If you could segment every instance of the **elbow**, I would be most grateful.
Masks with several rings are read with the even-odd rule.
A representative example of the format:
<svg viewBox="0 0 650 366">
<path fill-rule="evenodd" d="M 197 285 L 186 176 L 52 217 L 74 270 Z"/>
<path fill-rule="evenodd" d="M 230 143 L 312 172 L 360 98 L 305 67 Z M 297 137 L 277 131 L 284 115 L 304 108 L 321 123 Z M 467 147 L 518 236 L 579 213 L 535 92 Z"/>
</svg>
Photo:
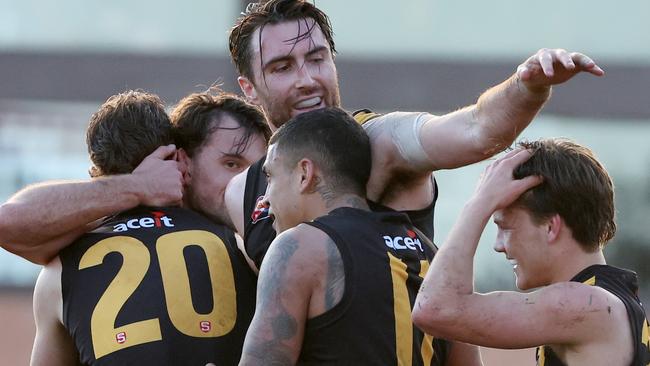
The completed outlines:
<svg viewBox="0 0 650 366">
<path fill-rule="evenodd" d="M 25 245 L 19 244 L 13 244 L 1 243 L 0 247 L 4 248 L 5 250 L 22 258 L 28 261 L 38 265 L 45 265 L 49 263 L 56 255 L 55 253 L 49 253 L 45 252 L 42 248 L 36 247 L 29 247 Z"/>
<path fill-rule="evenodd" d="M 434 337 L 450 337 L 450 330 L 455 329 L 462 312 L 456 304 L 447 304 L 443 301 L 436 301 L 419 295 L 415 303 L 412 313 L 412 320 L 415 325 L 426 333 Z"/>
</svg>

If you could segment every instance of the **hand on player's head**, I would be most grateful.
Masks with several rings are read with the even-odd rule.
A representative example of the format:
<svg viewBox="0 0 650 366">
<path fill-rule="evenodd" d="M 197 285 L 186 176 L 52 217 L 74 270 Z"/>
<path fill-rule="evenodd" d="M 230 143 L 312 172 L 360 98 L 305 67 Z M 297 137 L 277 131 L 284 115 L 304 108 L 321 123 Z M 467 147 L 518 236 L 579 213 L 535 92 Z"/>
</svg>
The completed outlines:
<svg viewBox="0 0 650 366">
<path fill-rule="evenodd" d="M 184 164 L 179 164 L 175 159 L 177 151 L 175 145 L 171 145 L 161 146 L 145 158 L 133 172 L 132 175 L 136 181 L 137 187 L 139 194 L 140 204 L 150 206 L 173 206 L 181 204 L 183 196 L 184 174 Z"/>
<path fill-rule="evenodd" d="M 531 188 L 542 183 L 543 178 L 539 176 L 528 176 L 521 179 L 515 179 L 512 172 L 520 165 L 529 159 L 532 155 L 531 151 L 525 149 L 517 148 L 491 163 L 482 175 L 476 190 L 475 197 L 483 202 L 494 211 L 507 207 L 511 204 L 522 194 Z"/>
</svg>

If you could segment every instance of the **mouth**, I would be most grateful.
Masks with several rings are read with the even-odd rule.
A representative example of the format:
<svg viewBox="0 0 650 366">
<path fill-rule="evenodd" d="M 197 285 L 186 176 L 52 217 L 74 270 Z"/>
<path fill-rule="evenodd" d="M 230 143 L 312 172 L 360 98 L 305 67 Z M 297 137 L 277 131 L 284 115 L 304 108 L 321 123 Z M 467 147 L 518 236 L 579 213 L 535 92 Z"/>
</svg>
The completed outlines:
<svg viewBox="0 0 650 366">
<path fill-rule="evenodd" d="M 312 98 L 302 100 L 295 104 L 294 104 L 293 108 L 298 111 L 301 112 L 307 111 L 324 107 L 324 101 L 322 97 L 323 96 L 317 96 L 313 97 L 310 97 Z"/>
<path fill-rule="evenodd" d="M 518 266 L 518 264 L 516 260 L 514 259 L 508 258 L 509 263 L 513 266 L 513 270 L 517 268 Z"/>
</svg>

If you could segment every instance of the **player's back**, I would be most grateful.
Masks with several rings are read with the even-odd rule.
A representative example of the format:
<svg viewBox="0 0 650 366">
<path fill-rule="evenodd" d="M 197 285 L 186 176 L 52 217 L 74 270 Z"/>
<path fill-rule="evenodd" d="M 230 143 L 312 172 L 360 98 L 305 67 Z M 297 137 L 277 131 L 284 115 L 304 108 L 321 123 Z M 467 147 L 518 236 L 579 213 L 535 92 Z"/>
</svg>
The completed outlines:
<svg viewBox="0 0 650 366">
<path fill-rule="evenodd" d="M 204 365 L 209 362 L 221 365 L 237 365 L 240 356 L 244 337 L 254 311 L 256 279 L 237 250 L 233 232 L 194 212 L 179 208 L 167 208 L 159 209 L 139 207 L 109 218 L 97 229 L 85 235 L 61 253 L 62 270 L 63 322 L 74 341 L 82 363 L 96 365 L 154 364 L 159 365 Z"/>
<path fill-rule="evenodd" d="M 411 311 L 415 297 L 434 252 L 413 229 L 406 214 L 395 212 L 373 212 L 344 207 L 333 210 L 327 215 L 319 218 L 308 224 L 321 229 L 333 240 L 341 255 L 345 274 L 345 289 L 341 301 L 331 309 L 323 314 L 308 320 L 299 364 L 366 365 L 386 364 L 419 365 L 439 365 L 445 358 L 446 349 L 443 342 L 434 341 L 411 324 Z"/>
</svg>

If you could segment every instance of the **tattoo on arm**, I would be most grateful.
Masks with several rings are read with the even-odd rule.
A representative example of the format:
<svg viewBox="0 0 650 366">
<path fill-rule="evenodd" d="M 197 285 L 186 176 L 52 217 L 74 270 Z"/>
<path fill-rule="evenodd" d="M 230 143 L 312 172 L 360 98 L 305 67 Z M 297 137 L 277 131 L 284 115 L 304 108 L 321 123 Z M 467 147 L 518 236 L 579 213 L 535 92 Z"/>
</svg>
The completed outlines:
<svg viewBox="0 0 650 366">
<path fill-rule="evenodd" d="M 282 239 L 274 244 L 276 248 L 271 255 L 265 258 L 265 266 L 260 276 L 260 282 L 258 293 L 257 311 L 263 311 L 258 315 L 260 324 L 256 324 L 255 318 L 251 328 L 254 332 L 249 331 L 243 353 L 242 361 L 247 359 L 256 361 L 249 364 L 280 365 L 293 365 L 291 348 L 283 343 L 294 337 L 298 331 L 296 319 L 287 310 L 282 301 L 282 292 L 287 279 L 288 264 L 298 247 L 298 241 L 289 235 L 285 235 Z"/>
<path fill-rule="evenodd" d="M 327 245 L 327 271 L 325 295 L 325 311 L 329 310 L 341 301 L 345 288 L 345 275 L 343 263 L 340 253 L 335 243 L 328 237 L 326 245 Z"/>
</svg>

